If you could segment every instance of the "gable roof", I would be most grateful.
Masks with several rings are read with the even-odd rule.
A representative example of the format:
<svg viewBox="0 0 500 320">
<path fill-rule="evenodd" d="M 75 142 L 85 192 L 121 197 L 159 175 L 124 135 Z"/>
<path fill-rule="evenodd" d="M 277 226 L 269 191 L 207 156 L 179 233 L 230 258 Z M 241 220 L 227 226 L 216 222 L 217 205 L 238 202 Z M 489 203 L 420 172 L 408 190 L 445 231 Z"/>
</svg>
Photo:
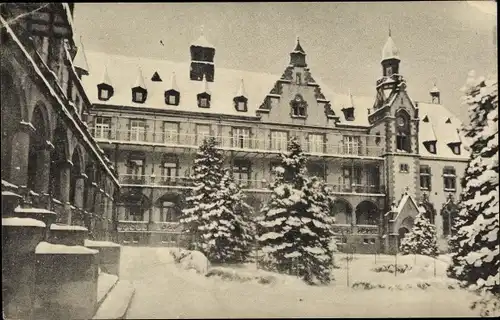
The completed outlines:
<svg viewBox="0 0 500 320">
<path fill-rule="evenodd" d="M 409 194 L 405 192 L 398 205 L 393 207 L 391 210 L 392 212 L 396 213 L 394 217 L 394 221 L 395 219 L 396 221 L 400 214 L 407 203 L 411 203 L 417 209 L 418 213 L 423 213 L 425 212 L 425 208 L 424 208 L 418 204 L 414 197 Z"/>
</svg>

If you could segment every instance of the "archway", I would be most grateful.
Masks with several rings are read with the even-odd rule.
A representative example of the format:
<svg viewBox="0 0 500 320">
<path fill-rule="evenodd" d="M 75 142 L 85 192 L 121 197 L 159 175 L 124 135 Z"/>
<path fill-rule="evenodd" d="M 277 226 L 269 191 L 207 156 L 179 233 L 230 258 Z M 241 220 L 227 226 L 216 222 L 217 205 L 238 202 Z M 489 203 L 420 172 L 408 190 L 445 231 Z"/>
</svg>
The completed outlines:
<svg viewBox="0 0 500 320">
<path fill-rule="evenodd" d="M 172 193 L 166 193 L 160 197 L 157 201 L 157 206 L 160 210 L 159 221 L 162 222 L 178 222 L 182 212 L 183 196 L 180 194 L 170 192 Z"/>
<path fill-rule="evenodd" d="M 352 224 L 352 207 L 349 202 L 343 199 L 336 199 L 333 206 L 333 211 L 335 218 L 335 223 L 338 224 Z"/>
<path fill-rule="evenodd" d="M 16 132 L 19 128 L 19 124 L 22 120 L 21 103 L 20 104 L 19 93 L 15 87 L 11 76 L 6 70 L 2 69 L 0 82 L 1 88 L 0 92 L 1 94 L 1 130 L 2 134 L 1 141 L 2 139 L 1 158 L 1 175 L 3 180 L 10 181 L 12 172 L 12 159 L 13 139 Z"/>
<path fill-rule="evenodd" d="M 151 200 L 139 191 L 131 191 L 120 195 L 116 205 L 120 211 L 123 210 L 125 220 L 132 221 L 145 221 L 144 213 L 151 208 Z"/>
<path fill-rule="evenodd" d="M 377 206 L 371 201 L 365 200 L 360 203 L 356 208 L 356 223 L 360 225 L 378 225 L 380 221 L 380 212 Z"/>
<path fill-rule="evenodd" d="M 402 240 L 409 231 L 409 229 L 405 227 L 400 227 L 398 231 L 398 250 L 400 246 Z"/>
<path fill-rule="evenodd" d="M 31 121 L 36 133 L 30 134 L 28 160 L 28 172 L 27 187 L 36 192 L 41 192 L 46 181 L 39 181 L 46 178 L 45 172 L 48 168 L 50 159 L 47 153 L 45 152 L 47 148 L 47 143 L 50 139 L 49 130 L 48 130 L 50 126 L 44 113 L 45 107 L 38 103 L 33 110 Z"/>
</svg>

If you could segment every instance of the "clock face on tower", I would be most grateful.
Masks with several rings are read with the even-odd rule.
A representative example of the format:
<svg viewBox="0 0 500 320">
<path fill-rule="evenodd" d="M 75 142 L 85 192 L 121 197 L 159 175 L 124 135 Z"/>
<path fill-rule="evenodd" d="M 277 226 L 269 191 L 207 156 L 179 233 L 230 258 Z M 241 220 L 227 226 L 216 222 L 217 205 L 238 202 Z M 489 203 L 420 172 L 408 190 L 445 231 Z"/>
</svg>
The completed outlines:
<svg viewBox="0 0 500 320">
<path fill-rule="evenodd" d="M 399 127 L 403 127 L 405 124 L 405 119 L 402 117 L 398 117 L 396 120 L 396 122 Z"/>
</svg>

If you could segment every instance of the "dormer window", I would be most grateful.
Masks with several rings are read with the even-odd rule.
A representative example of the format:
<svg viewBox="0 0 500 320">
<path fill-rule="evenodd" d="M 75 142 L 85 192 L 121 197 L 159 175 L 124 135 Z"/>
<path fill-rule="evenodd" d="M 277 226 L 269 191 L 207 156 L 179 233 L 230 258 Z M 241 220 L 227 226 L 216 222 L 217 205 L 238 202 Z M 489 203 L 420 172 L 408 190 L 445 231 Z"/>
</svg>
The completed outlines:
<svg viewBox="0 0 500 320">
<path fill-rule="evenodd" d="M 448 118 L 445 123 L 447 124 L 451 124 L 451 120 L 452 119 Z"/>
<path fill-rule="evenodd" d="M 113 93 L 113 89 L 110 85 L 103 83 L 102 83 L 97 86 L 98 88 L 98 99 L 102 101 L 106 101 L 110 99 L 112 97 Z"/>
<path fill-rule="evenodd" d="M 290 102 L 291 108 L 291 116 L 293 117 L 302 118 L 306 118 L 307 116 L 307 102 L 303 100 L 302 96 L 300 95 L 296 95 L 296 97 Z"/>
<path fill-rule="evenodd" d="M 428 123 L 429 121 L 429 120 L 428 116 L 425 116 L 422 121 Z"/>
<path fill-rule="evenodd" d="M 236 111 L 241 112 L 247 112 L 247 102 L 248 102 L 247 98 L 243 96 L 238 96 L 240 97 L 235 97 L 233 101 L 234 101 L 234 104 Z"/>
<path fill-rule="evenodd" d="M 448 145 L 451 149 L 454 154 L 456 155 L 460 155 L 460 144 L 459 142 L 457 143 L 449 143 Z"/>
<path fill-rule="evenodd" d="M 426 148 L 428 152 L 432 154 L 436 154 L 436 141 L 426 141 L 423 143 L 425 148 Z"/>
<path fill-rule="evenodd" d="M 207 93 L 200 93 L 202 94 L 198 94 L 197 101 L 198 99 L 198 107 L 203 108 L 210 108 L 210 95 Z"/>
<path fill-rule="evenodd" d="M 147 95 L 147 90 L 141 87 L 136 87 L 132 89 L 132 101 L 136 103 L 144 103 L 146 99 Z"/>
<path fill-rule="evenodd" d="M 344 114 L 345 120 L 348 121 L 353 121 L 355 120 L 354 113 L 354 107 L 351 107 L 347 108 L 343 108 L 342 111 Z"/>
<path fill-rule="evenodd" d="M 172 105 L 176 106 L 179 105 L 180 101 L 180 95 L 178 91 L 174 90 L 167 90 L 169 91 L 165 91 L 165 103 L 168 105 Z"/>
</svg>

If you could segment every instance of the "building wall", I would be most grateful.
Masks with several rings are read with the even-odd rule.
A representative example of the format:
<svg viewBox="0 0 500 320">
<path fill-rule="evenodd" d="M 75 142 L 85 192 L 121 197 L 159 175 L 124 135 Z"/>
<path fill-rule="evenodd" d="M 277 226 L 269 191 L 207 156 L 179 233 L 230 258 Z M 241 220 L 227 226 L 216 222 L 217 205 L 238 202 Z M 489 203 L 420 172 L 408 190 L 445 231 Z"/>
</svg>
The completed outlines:
<svg viewBox="0 0 500 320">
<path fill-rule="evenodd" d="M 429 200 L 434 206 L 437 212 L 435 221 L 437 229 L 438 237 L 442 237 L 443 233 L 443 220 L 441 214 L 441 210 L 446 202 L 451 193 L 455 199 L 458 200 L 462 191 L 461 181 L 464 177 L 467 165 L 467 161 L 450 161 L 435 159 L 421 159 L 420 164 L 429 166 L 431 170 L 431 190 L 421 190 L 429 195 Z M 445 190 L 444 186 L 443 169 L 448 166 L 456 169 L 456 191 L 451 191 Z"/>
</svg>

